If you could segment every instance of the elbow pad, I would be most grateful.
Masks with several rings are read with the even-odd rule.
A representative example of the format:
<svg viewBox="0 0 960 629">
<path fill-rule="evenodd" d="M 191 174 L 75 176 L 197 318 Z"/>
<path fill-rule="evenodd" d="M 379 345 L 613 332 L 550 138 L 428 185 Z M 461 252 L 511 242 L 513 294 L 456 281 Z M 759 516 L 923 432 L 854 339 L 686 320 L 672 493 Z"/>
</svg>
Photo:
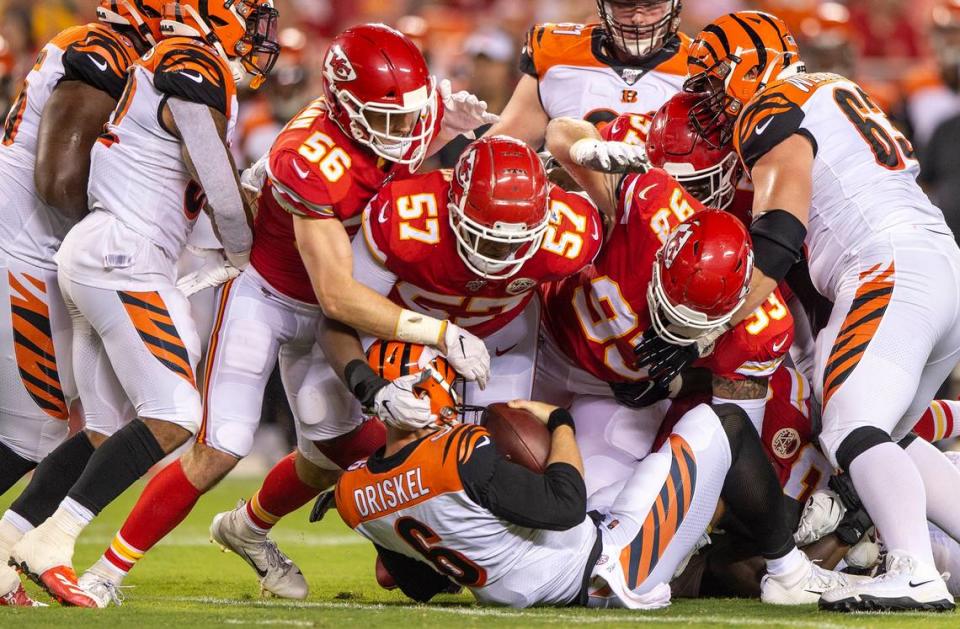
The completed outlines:
<svg viewBox="0 0 960 629">
<path fill-rule="evenodd" d="M 780 283 L 792 266 L 802 258 L 804 242 L 807 230 L 801 221 L 785 210 L 775 209 L 766 212 L 753 221 L 749 230 L 753 242 L 754 264 L 764 275 Z"/>
</svg>

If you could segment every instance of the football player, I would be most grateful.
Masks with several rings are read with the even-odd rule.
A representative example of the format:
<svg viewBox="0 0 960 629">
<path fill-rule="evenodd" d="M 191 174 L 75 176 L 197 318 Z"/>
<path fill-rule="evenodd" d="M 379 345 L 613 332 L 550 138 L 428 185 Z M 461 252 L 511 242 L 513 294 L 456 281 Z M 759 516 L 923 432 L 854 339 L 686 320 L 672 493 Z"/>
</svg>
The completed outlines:
<svg viewBox="0 0 960 629">
<path fill-rule="evenodd" d="M 686 72 L 686 57 L 689 38 L 679 32 L 681 0 L 596 0 L 600 24 L 538 24 L 529 31 L 520 61 L 522 76 L 498 123 L 487 134 L 501 134 L 519 138 L 536 148 L 543 145 L 548 120 L 560 117 L 584 119 L 601 126 L 612 121 L 621 113 L 632 113 L 649 117 L 671 96 L 680 91 Z"/>
<path fill-rule="evenodd" d="M 261 165 L 267 176 L 259 195 L 250 266 L 222 288 L 206 364 L 201 426 L 192 449 L 153 478 L 102 558 L 80 578 L 80 585 L 101 604 L 108 604 L 111 593 L 140 558 L 188 515 L 198 500 L 250 452 L 261 413 L 264 389 L 278 359 L 287 394 L 295 414 L 299 448 L 270 471 L 264 486 L 244 507 L 217 519 L 212 531 L 213 538 L 245 559 L 259 575 L 262 590 L 284 598 L 305 598 L 309 589 L 301 571 L 265 536 L 274 522 L 308 502 L 335 481 L 341 469 L 382 439 L 382 428 L 372 422 L 332 434 L 320 430 L 315 421 L 317 397 L 305 397 L 301 387 L 308 367 L 330 371 L 322 353 L 312 348 L 322 315 L 356 322 L 357 327 L 384 336 L 418 334 L 417 339 L 451 351 L 451 360 L 466 373 L 475 373 L 466 360 L 484 360 L 486 351 L 477 340 L 482 356 L 463 355 L 459 337 L 470 347 L 470 336 L 447 318 L 423 318 L 404 310 L 354 280 L 349 240 L 359 227 L 360 212 L 377 190 L 392 176 L 408 176 L 437 144 L 435 136 L 453 133 L 441 124 L 442 106 L 423 57 L 409 38 L 383 25 L 359 25 L 340 34 L 331 43 L 324 59 L 324 99 L 317 99 L 288 123 Z M 193 287 L 227 279 L 214 268 L 210 275 L 197 274 Z M 322 404 L 333 404 L 351 394 L 337 383 Z M 377 392 L 377 404 L 400 392 L 386 386 Z M 449 122 L 471 123 L 455 106 Z M 323 447 L 333 460 L 313 445 L 334 437 L 343 437 Z"/>
<path fill-rule="evenodd" d="M 165 4 L 161 30 L 167 37 L 132 65 L 123 96 L 92 152 L 88 193 L 93 211 L 70 231 L 57 254 L 59 281 L 74 327 L 74 363 L 86 418 L 85 431 L 105 437 L 53 515 L 24 535 L 10 552 L 17 565 L 58 600 L 69 605 L 94 606 L 98 603 L 78 589 L 71 564 L 75 539 L 94 516 L 166 454 L 186 440 L 201 424 L 201 402 L 194 375 L 200 346 L 185 296 L 175 288 L 175 265 L 198 214 L 208 207 L 225 251 L 234 266 L 245 266 L 251 243 L 247 210 L 226 144 L 236 119 L 235 83 L 249 73 L 255 88 L 272 68 L 279 47 L 274 40 L 277 14 L 268 0 L 244 0 L 227 6 L 198 0 L 182 0 Z"/>
<path fill-rule="evenodd" d="M 470 589 L 479 602 L 523 608 L 535 605 L 574 605 L 652 609 L 669 605 L 670 591 L 667 582 L 707 528 L 722 493 L 730 511 L 745 515 L 755 530 L 775 543 L 793 544 L 778 501 L 779 488 L 747 417 L 734 405 L 699 405 L 684 416 L 659 450 L 634 463 L 629 475 L 616 484 L 614 501 L 595 515 L 587 515 L 584 467 L 577 445 L 574 419 L 567 410 L 540 402 L 512 401 L 510 406 L 531 412 L 546 425 L 552 437 L 545 474 L 536 474 L 501 457 L 485 428 L 457 422 L 449 392 L 448 367 L 422 356 L 419 364 L 407 360 L 373 361 L 372 365 L 409 387 L 420 387 L 431 402 L 431 413 L 418 417 L 402 417 L 380 412 L 387 427 L 386 446 L 344 473 L 334 493 L 339 514 L 349 526 L 374 543 L 385 568 L 407 594 L 422 602 L 447 589 L 451 580 Z M 374 350 L 372 357 L 413 355 L 421 348 L 405 346 Z M 729 492 L 740 483 L 751 485 L 753 492 Z"/>
<path fill-rule="evenodd" d="M 58 34 L 43 49 L 23 84 L 6 121 L 0 146 L 0 187 L 5 201 L 0 211 L 0 265 L 3 307 L 0 322 L 3 391 L 0 406 L 0 494 L 6 491 L 67 437 L 69 408 L 77 395 L 71 362 L 71 323 L 60 294 L 53 257 L 70 227 L 87 212 L 87 182 L 90 150 L 123 90 L 128 66 L 159 39 L 161 1 L 115 2 L 103 0 L 96 10 L 100 22 L 72 27 Z M 64 484 L 61 495 L 81 471 L 92 448 L 84 432 L 63 446 L 69 452 L 66 473 L 37 472 L 35 484 L 19 498 L 0 523 L 0 604 L 29 604 L 14 571 L 5 565 L 10 548 L 20 535 L 44 518 L 21 506 L 44 483 Z"/>
<path fill-rule="evenodd" d="M 914 180 L 919 169 L 910 145 L 861 87 L 837 74 L 807 74 L 793 38 L 779 19 L 765 13 L 743 12 L 723 16 L 704 29 L 690 50 L 688 90 L 706 94 L 692 119 L 704 134 L 718 134 L 733 142 L 755 185 L 752 235 L 757 259 L 747 301 L 729 326 L 763 302 L 806 248 L 811 277 L 818 292 L 835 303 L 828 323 L 817 337 L 814 388 L 823 408 L 822 446 L 831 463 L 849 473 L 864 504 L 891 549 L 883 578 L 825 594 L 820 603 L 826 609 L 954 609 L 954 602 L 934 565 L 925 520 L 929 517 L 952 535 L 960 537 L 960 507 L 935 488 L 958 486 L 960 476 L 938 450 L 918 439 L 904 450 L 895 443 L 910 431 L 960 357 L 960 332 L 955 313 L 960 293 L 960 252 L 938 208 L 932 205 Z M 663 342 L 653 337 L 650 347 Z"/>
</svg>

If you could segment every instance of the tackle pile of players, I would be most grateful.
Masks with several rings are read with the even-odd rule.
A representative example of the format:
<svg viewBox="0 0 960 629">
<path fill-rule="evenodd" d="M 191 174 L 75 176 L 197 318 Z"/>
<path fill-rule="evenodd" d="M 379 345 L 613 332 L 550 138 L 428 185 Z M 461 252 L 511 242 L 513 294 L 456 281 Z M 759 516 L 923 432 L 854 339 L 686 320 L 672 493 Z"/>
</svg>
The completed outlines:
<svg viewBox="0 0 960 629">
<path fill-rule="evenodd" d="M 750 11 L 721 15 L 692 40 L 679 32 L 680 0 L 597 0 L 598 24 L 537 24 L 527 35 L 516 93 L 498 117 L 474 96 L 433 78 L 413 42 L 384 24 L 357 25 L 336 36 L 323 58 L 323 94 L 288 122 L 267 154 L 238 176 L 228 146 L 237 118 L 237 82 L 260 87 L 278 58 L 277 13 L 270 0 L 100 0 L 97 22 L 66 29 L 45 45 L 4 124 L 0 158 L 2 400 L 0 404 L 0 493 L 32 471 L 29 483 L 0 520 L 0 605 L 33 606 L 20 577 L 33 579 L 60 604 L 89 607 L 118 604 L 125 575 L 251 450 L 267 381 L 277 362 L 297 428 L 298 448 L 269 471 L 257 493 L 211 522 L 211 538 L 253 567 L 264 594 L 304 599 L 308 581 L 268 535 L 278 520 L 316 499 L 314 518 L 331 508 L 377 548 L 376 580 L 421 602 L 466 586 L 482 604 L 658 608 L 675 597 L 750 596 L 778 605 L 818 604 L 824 610 L 953 610 L 960 572 L 960 464 L 929 443 L 952 432 L 956 403 L 932 399 L 960 358 L 960 252 L 941 214 L 918 186 L 914 150 L 863 88 L 843 76 L 806 71 L 802 52 L 779 17 Z M 503 459 L 476 418 L 479 409 L 505 400 L 545 422 L 552 447 L 544 474 Z M 190 441 L 185 453 L 153 476 L 102 557 L 78 577 L 72 563 L 75 541 L 100 511 L 172 451 Z M 425 159 L 461 134 L 473 139 L 451 172 L 420 169 Z M 84 429 L 68 436 L 70 414 L 83 418 Z"/>
</svg>

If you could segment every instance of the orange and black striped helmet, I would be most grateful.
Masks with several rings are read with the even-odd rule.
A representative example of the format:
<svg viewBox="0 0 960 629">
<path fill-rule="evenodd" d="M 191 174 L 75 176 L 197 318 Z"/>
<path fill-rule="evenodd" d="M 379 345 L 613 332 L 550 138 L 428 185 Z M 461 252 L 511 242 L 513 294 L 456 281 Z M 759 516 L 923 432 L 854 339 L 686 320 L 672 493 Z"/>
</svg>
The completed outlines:
<svg viewBox="0 0 960 629">
<path fill-rule="evenodd" d="M 459 398 L 454 387 L 457 374 L 445 358 L 434 349 L 423 345 L 399 341 L 376 340 L 367 351 L 368 364 L 381 377 L 391 381 L 401 377 L 429 370 L 429 376 L 414 388 L 430 398 L 432 415 L 436 417 L 435 422 L 436 428 L 458 421 Z"/>
<path fill-rule="evenodd" d="M 140 40 L 142 45 L 141 52 L 157 44 L 162 38 L 160 27 L 163 7 L 163 0 L 100 0 L 96 12 L 99 20 L 108 24 L 124 27 L 130 27 Z"/>
<path fill-rule="evenodd" d="M 771 82 L 804 71 L 797 43 L 782 20 L 770 14 L 756 11 L 743 11 L 724 15 L 705 27 L 690 46 L 688 57 L 688 78 L 684 86 L 685 91 L 705 94 L 704 103 L 692 112 L 692 119 L 704 137 L 710 137 L 720 127 L 722 140 L 729 141 L 736 118 L 754 96 Z"/>
</svg>

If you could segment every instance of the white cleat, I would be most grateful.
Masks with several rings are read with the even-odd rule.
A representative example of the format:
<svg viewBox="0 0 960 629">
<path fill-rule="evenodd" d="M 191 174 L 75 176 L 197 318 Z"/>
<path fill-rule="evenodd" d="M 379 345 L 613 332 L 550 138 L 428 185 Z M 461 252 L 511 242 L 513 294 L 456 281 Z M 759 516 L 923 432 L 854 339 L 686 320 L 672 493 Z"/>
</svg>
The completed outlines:
<svg viewBox="0 0 960 629">
<path fill-rule="evenodd" d="M 780 575 L 766 574 L 761 581 L 761 602 L 777 605 L 793 605 L 816 604 L 825 591 L 836 588 L 845 587 L 856 581 L 865 578 L 824 569 L 808 560 L 792 572 Z"/>
<path fill-rule="evenodd" d="M 890 550 L 887 556 L 887 571 L 877 577 L 825 592 L 818 603 L 821 610 L 848 612 L 871 611 L 952 611 L 955 607 L 953 596 L 949 592 L 943 577 L 934 566 L 921 564 L 912 556 L 901 551 Z"/>
<path fill-rule="evenodd" d="M 118 607 L 122 605 L 123 599 L 123 595 L 119 586 L 112 581 L 92 572 L 88 571 L 82 574 L 78 580 L 78 585 L 88 597 L 94 601 L 98 608 L 106 608 L 112 603 Z"/>
<path fill-rule="evenodd" d="M 241 500 L 237 508 L 231 511 L 220 513 L 215 516 L 210 527 L 211 540 L 226 550 L 232 551 L 244 559 L 257 573 L 261 587 L 261 594 L 266 592 L 281 598 L 296 599 L 305 599 L 309 591 L 307 583 L 301 571 L 291 559 L 281 552 L 274 541 L 254 531 L 247 525 L 243 512 L 245 503 Z"/>
</svg>

